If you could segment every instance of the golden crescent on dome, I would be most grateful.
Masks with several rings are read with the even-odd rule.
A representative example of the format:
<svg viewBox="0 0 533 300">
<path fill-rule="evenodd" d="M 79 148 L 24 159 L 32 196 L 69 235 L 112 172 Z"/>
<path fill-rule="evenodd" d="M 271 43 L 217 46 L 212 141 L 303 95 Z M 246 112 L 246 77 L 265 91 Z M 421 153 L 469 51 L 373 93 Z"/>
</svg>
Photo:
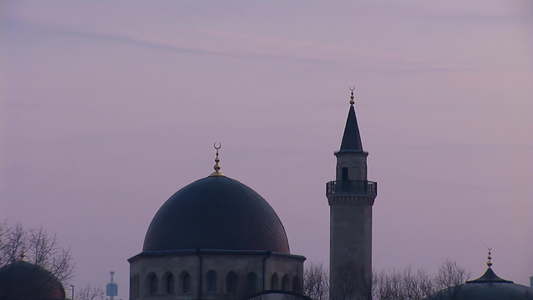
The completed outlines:
<svg viewBox="0 0 533 300">
<path fill-rule="evenodd" d="M 213 145 L 216 150 L 215 164 L 214 167 L 213 166 L 215 172 L 212 173 L 208 176 L 224 176 L 224 174 L 220 172 L 221 167 L 219 163 L 220 162 L 219 155 L 219 151 L 218 151 L 221 147 L 221 142 L 215 142 Z M 218 143 L 218 147 L 217 144 L 217 143 Z"/>
</svg>

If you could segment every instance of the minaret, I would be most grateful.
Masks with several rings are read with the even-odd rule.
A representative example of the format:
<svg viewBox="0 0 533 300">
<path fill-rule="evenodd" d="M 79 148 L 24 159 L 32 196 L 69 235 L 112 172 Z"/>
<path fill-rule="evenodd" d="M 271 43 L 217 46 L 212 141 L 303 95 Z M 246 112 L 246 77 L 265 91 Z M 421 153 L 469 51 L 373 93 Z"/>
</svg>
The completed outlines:
<svg viewBox="0 0 533 300">
<path fill-rule="evenodd" d="M 377 182 L 367 181 L 367 159 L 368 153 L 363 150 L 361 139 L 354 107 L 354 101 L 353 88 L 351 88 L 351 95 L 350 106 L 340 150 L 334 153 L 337 158 L 336 173 L 336 180 L 327 183 L 326 194 L 330 208 L 330 299 L 370 299 L 370 294 L 372 270 L 372 206 L 377 195 Z"/>
</svg>

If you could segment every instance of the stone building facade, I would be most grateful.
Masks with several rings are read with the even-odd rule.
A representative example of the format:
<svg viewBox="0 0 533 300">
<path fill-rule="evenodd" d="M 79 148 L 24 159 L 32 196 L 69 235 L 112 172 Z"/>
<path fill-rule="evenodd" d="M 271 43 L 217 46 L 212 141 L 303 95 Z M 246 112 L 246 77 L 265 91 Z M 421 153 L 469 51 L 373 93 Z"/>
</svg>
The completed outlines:
<svg viewBox="0 0 533 300">
<path fill-rule="evenodd" d="M 132 299 L 148 299 L 154 297 L 158 299 L 241 299 L 261 291 L 271 290 L 292 291 L 301 291 L 304 257 L 266 251 L 211 250 L 172 251 L 164 254 L 141 254 L 130 259 L 132 279 Z"/>
</svg>

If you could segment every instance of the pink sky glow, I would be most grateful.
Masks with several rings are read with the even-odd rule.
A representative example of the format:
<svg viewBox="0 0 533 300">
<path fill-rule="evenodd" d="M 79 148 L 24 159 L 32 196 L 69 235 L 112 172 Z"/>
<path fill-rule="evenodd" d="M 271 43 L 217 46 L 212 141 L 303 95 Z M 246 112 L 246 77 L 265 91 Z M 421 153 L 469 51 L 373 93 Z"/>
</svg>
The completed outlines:
<svg viewBox="0 0 533 300">
<path fill-rule="evenodd" d="M 267 200 L 280 216 L 288 235 L 292 253 L 304 255 L 309 261 L 327 264 L 329 257 L 329 209 L 325 195 L 325 182 L 334 180 L 335 160 L 333 152 L 339 148 L 349 105 L 349 86 L 356 85 L 356 109 L 365 150 L 369 152 L 369 180 L 378 181 L 379 193 L 374 206 L 373 267 L 377 270 L 423 268 L 432 274 L 447 257 L 477 276 L 484 273 L 487 247 L 492 245 L 494 269 L 499 276 L 526 285 L 533 273 L 533 4 L 529 1 L 348 1 L 297 1 L 3 1 L 0 5 L 0 98 L 0 219 L 29 228 L 43 226 L 74 252 L 76 272 L 73 285 L 106 284 L 113 269 L 119 286 L 119 298 L 128 298 L 129 265 L 126 260 L 141 251 L 145 232 L 155 212 L 176 190 L 212 172 L 215 141 L 221 141 L 221 172 L 253 188 Z"/>
</svg>

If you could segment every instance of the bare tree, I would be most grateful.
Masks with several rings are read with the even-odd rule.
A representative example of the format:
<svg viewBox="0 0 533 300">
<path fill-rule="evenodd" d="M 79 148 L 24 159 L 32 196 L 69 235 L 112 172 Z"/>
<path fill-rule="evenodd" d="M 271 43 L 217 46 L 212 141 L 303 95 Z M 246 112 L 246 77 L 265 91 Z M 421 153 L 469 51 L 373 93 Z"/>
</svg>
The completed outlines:
<svg viewBox="0 0 533 300">
<path fill-rule="evenodd" d="M 330 276 L 336 276 L 335 286 L 330 286 L 330 296 L 332 300 L 371 300 L 372 294 L 372 278 L 366 278 L 364 270 L 362 266 L 358 266 L 352 262 L 339 268 L 337 272 Z"/>
<path fill-rule="evenodd" d="M 76 292 L 76 300 L 105 300 L 106 298 L 103 288 L 99 286 L 90 284 L 88 284 L 80 289 L 79 290 L 77 294 Z"/>
<path fill-rule="evenodd" d="M 434 279 L 435 293 L 436 291 L 445 290 L 444 294 L 440 294 L 440 296 L 445 295 L 451 299 L 456 299 L 458 294 L 462 288 L 461 284 L 470 278 L 470 273 L 464 269 L 458 266 L 456 262 L 446 259 L 442 264 L 439 269 Z M 430 300 L 435 298 L 431 297 Z"/>
<path fill-rule="evenodd" d="M 20 224 L 10 228 L 5 220 L 2 224 L 2 230 L 0 230 L 0 267 L 6 265 L 19 259 L 24 252 L 24 248 L 27 243 L 26 238 L 26 233 Z"/>
<path fill-rule="evenodd" d="M 19 224 L 10 227 L 5 220 L 0 225 L 0 267 L 2 267 L 22 259 L 41 267 L 47 270 L 61 282 L 64 284 L 72 278 L 74 265 L 71 249 L 60 247 L 58 242 L 56 236 L 50 236 L 43 227 L 36 229 L 25 229 Z"/>
<path fill-rule="evenodd" d="M 409 268 L 402 271 L 393 270 L 388 272 L 375 272 L 373 276 L 370 284 L 361 278 L 360 273 L 354 265 L 348 265 L 341 269 L 338 275 L 341 279 L 337 288 L 329 299 L 329 280 L 327 271 L 321 264 L 311 263 L 309 267 L 306 267 L 304 274 L 304 295 L 317 300 L 369 299 L 380 300 L 419 300 L 428 298 L 439 290 L 448 289 L 451 293 L 458 289 L 454 288 L 469 279 L 470 275 L 464 268 L 458 266 L 456 262 L 446 259 L 439 268 L 436 275 L 432 276 L 422 269 L 414 271 Z"/>
<path fill-rule="evenodd" d="M 442 264 L 438 270 L 437 274 L 434 278 L 434 282 L 438 290 L 448 288 L 459 285 L 469 279 L 471 274 L 464 269 L 458 266 L 456 262 L 449 260 L 451 259 L 446 259 Z"/>
<path fill-rule="evenodd" d="M 309 266 L 305 268 L 305 271 L 303 277 L 303 291 L 304 295 L 309 297 L 315 300 L 329 300 L 329 280 L 328 271 L 324 268 L 322 264 L 319 264 L 311 262 Z"/>
<path fill-rule="evenodd" d="M 394 270 L 388 273 L 382 272 L 374 275 L 374 285 L 373 295 L 375 300 L 415 300 L 422 299 L 430 295 L 434 292 L 434 284 L 431 277 L 426 272 L 421 269 L 415 272 L 414 272 L 409 268 L 402 271 L 396 271 Z"/>
<path fill-rule="evenodd" d="M 409 268 L 403 271 L 380 272 L 374 275 L 372 295 L 374 300 L 421 300 L 429 297 L 439 290 L 446 289 L 453 293 L 457 288 L 451 288 L 459 285 L 468 279 L 469 273 L 464 269 L 460 267 L 453 261 L 446 259 L 440 267 L 436 275 L 432 276 L 420 268 L 415 272 Z"/>
</svg>

